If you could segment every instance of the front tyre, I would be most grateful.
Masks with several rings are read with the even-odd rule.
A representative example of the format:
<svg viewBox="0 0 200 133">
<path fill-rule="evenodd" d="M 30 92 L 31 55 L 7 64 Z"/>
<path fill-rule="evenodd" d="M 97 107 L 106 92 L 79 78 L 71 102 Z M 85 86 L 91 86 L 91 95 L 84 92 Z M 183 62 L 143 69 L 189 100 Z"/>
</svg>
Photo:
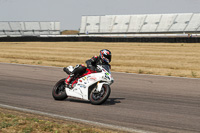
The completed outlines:
<svg viewBox="0 0 200 133">
<path fill-rule="evenodd" d="M 53 98 L 56 100 L 63 100 L 67 98 L 67 95 L 65 89 L 65 79 L 62 79 L 58 81 L 53 88 L 52 93 Z"/>
<path fill-rule="evenodd" d="M 108 98 L 110 94 L 111 90 L 109 85 L 104 84 L 102 87 L 100 92 L 96 92 L 96 88 L 93 89 L 90 94 L 90 102 L 95 105 L 98 105 L 104 103 Z"/>
</svg>

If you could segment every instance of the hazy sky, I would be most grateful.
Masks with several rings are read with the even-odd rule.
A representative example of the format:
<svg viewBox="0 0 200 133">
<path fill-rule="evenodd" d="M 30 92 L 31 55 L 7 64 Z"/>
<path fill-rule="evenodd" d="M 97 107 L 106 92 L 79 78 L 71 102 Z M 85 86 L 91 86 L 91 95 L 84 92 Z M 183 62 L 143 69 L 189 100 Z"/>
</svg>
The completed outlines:
<svg viewBox="0 0 200 133">
<path fill-rule="evenodd" d="M 80 28 L 81 18 L 82 15 L 111 15 L 144 14 L 149 14 L 172 13 L 200 13 L 200 0 L 0 0 L 0 21 L 61 21 L 61 30 L 67 29 L 68 30 L 77 30 Z"/>
</svg>

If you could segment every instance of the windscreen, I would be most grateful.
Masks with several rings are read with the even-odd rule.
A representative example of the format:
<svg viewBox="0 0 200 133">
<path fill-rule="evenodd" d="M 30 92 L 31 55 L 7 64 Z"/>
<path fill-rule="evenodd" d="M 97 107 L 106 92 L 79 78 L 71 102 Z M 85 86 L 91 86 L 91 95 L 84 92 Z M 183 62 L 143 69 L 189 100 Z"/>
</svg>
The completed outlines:
<svg viewBox="0 0 200 133">
<path fill-rule="evenodd" d="M 107 72 L 111 73 L 110 70 L 110 69 L 109 65 L 102 65 L 102 66 Z"/>
</svg>

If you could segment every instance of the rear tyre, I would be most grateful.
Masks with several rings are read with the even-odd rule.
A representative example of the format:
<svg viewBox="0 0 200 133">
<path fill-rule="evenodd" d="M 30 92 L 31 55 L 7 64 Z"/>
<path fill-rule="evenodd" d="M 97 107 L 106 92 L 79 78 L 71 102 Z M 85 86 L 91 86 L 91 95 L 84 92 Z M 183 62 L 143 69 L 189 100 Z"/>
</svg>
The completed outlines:
<svg viewBox="0 0 200 133">
<path fill-rule="evenodd" d="M 99 105 L 105 102 L 108 98 L 110 94 L 111 90 L 109 85 L 104 84 L 102 87 L 100 92 L 96 92 L 96 87 L 91 91 L 90 96 L 90 102 L 95 105 Z"/>
<path fill-rule="evenodd" d="M 61 79 L 61 80 L 57 82 L 53 88 L 52 93 L 53 98 L 56 100 L 63 100 L 67 98 L 67 95 L 65 89 L 65 79 Z"/>
</svg>

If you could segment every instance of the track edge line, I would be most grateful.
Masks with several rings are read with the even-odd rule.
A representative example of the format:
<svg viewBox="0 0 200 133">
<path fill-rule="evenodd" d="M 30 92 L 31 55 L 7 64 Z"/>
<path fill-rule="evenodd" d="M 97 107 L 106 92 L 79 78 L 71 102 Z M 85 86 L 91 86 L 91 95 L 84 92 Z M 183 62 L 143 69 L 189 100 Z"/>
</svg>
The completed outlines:
<svg viewBox="0 0 200 133">
<path fill-rule="evenodd" d="M 4 108 L 9 109 L 25 112 L 36 114 L 43 115 L 51 117 L 56 118 L 67 120 L 70 120 L 71 121 L 83 123 L 91 125 L 99 126 L 112 129 L 123 131 L 138 133 L 153 133 L 153 132 L 141 130 L 137 129 L 129 128 L 121 126 L 114 125 L 110 124 L 106 124 L 98 122 L 92 121 L 76 118 L 65 116 L 49 113 L 35 110 L 23 108 L 12 106 L 4 104 L 0 104 L 0 107 Z"/>
</svg>

